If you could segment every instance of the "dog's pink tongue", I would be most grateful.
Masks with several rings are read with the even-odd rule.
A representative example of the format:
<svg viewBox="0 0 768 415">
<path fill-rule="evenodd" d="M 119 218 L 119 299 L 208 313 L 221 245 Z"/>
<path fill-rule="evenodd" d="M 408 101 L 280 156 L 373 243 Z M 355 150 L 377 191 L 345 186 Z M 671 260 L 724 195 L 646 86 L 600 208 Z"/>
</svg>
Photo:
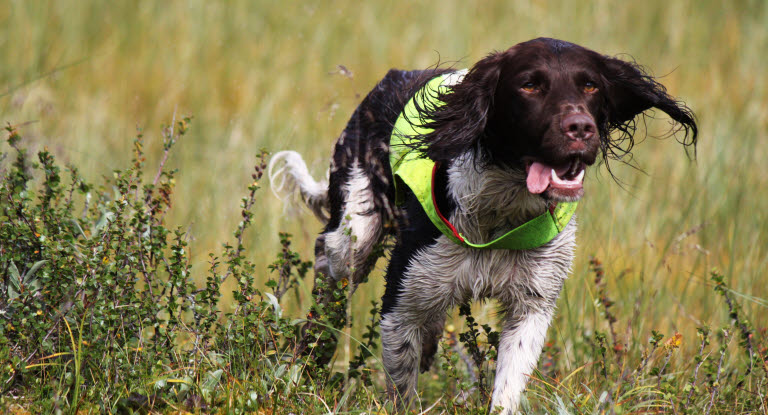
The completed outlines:
<svg viewBox="0 0 768 415">
<path fill-rule="evenodd" d="M 527 180 L 527 186 L 529 191 L 534 194 L 539 194 L 544 192 L 550 184 L 551 174 L 552 168 L 538 162 L 534 162 L 528 167 Z"/>
</svg>

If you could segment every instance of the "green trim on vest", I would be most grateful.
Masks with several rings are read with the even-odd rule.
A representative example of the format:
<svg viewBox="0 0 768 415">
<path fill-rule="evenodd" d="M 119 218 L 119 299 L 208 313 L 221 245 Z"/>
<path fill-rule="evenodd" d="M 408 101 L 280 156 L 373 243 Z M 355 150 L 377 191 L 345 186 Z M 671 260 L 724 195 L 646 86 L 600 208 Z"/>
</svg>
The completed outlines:
<svg viewBox="0 0 768 415">
<path fill-rule="evenodd" d="M 431 80 L 411 98 L 396 121 L 390 141 L 390 162 L 394 178 L 395 192 L 395 203 L 400 206 L 404 201 L 403 186 L 407 185 L 417 198 L 432 223 L 447 237 L 454 243 L 480 249 L 512 249 L 516 250 L 537 248 L 549 242 L 557 236 L 571 220 L 577 206 L 577 202 L 560 202 L 554 208 L 508 232 L 504 235 L 487 243 L 471 243 L 442 215 L 434 201 L 433 188 L 434 173 L 438 166 L 434 161 L 423 156 L 414 144 L 414 137 L 426 135 L 433 130 L 421 126 L 429 121 L 420 119 L 415 105 L 418 98 L 420 108 L 432 108 L 443 104 L 437 100 L 438 92 L 443 92 L 458 80 L 459 73 L 449 73 L 437 77 Z"/>
</svg>

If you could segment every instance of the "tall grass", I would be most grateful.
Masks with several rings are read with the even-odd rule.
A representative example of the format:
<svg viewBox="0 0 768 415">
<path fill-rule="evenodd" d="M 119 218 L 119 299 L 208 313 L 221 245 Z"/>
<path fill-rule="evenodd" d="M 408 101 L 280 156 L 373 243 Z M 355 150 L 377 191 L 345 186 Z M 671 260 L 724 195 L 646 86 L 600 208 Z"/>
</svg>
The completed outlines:
<svg viewBox="0 0 768 415">
<path fill-rule="evenodd" d="M 611 55 L 627 53 L 644 65 L 697 113 L 701 133 L 696 162 L 689 162 L 674 139 L 655 140 L 669 129 L 665 118 L 647 119 L 648 139 L 636 148 L 634 161 L 643 171 L 615 164 L 621 187 L 601 167 L 590 171 L 584 200 L 579 209 L 579 243 L 573 277 L 566 285 L 550 338 L 567 345 L 569 339 L 592 329 L 593 316 L 601 312 L 588 260 L 591 254 L 604 260 L 608 291 L 623 316 L 642 308 L 642 318 L 632 322 L 631 331 L 647 336 L 650 330 L 683 333 L 682 347 L 688 355 L 697 351 L 696 327 L 705 324 L 718 327 L 728 320 L 727 309 L 712 291 L 709 273 L 715 267 L 730 277 L 729 285 L 757 327 L 768 327 L 763 272 L 768 264 L 768 181 L 764 166 L 768 153 L 768 58 L 768 8 L 763 1 L 649 1 L 645 2 L 491 1 L 474 4 L 452 0 L 432 3 L 331 1 L 319 3 L 232 0 L 228 2 L 104 2 L 86 1 L 10 1 L 0 5 L 0 121 L 14 123 L 32 146 L 47 146 L 61 160 L 74 162 L 85 176 L 110 175 L 114 167 L 127 165 L 137 125 L 151 127 L 181 115 L 194 115 L 195 127 L 167 164 L 181 169 L 169 223 L 190 224 L 192 267 L 202 285 L 207 257 L 241 220 L 230 199 L 245 186 L 258 149 L 296 149 L 305 155 L 317 177 L 324 174 L 333 142 L 360 99 L 390 67 L 417 68 L 447 62 L 466 67 L 490 51 L 541 35 L 563 38 Z M 264 270 L 279 246 L 278 230 L 294 234 L 294 247 L 308 257 L 319 226 L 310 215 L 286 218 L 277 200 L 262 193 L 253 234 L 245 236 L 252 250 L 245 255 Z M 380 279 L 374 278 L 356 294 L 352 308 L 364 320 L 366 305 L 383 291 Z M 163 153 L 160 129 L 146 128 L 145 138 L 150 166 Z M 307 300 L 286 306 L 295 314 L 307 307 Z M 483 308 L 481 318 L 490 319 L 493 312 Z M 300 287 L 306 298 L 311 287 Z"/>
</svg>

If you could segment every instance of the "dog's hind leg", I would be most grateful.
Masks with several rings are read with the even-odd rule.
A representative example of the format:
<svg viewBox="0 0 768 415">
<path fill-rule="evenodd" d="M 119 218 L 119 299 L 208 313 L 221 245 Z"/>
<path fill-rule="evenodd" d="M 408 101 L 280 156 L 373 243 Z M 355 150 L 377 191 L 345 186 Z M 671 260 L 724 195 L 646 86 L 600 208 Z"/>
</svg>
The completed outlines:
<svg viewBox="0 0 768 415">
<path fill-rule="evenodd" d="M 342 219 L 339 225 L 334 229 L 326 231 L 322 237 L 329 275 L 335 281 L 339 281 L 345 278 L 351 283 L 356 285 L 370 272 L 375 263 L 375 258 L 371 257 L 374 247 L 381 242 L 383 235 L 382 213 L 377 209 L 370 178 L 355 162 L 349 172 L 349 179 L 345 186 L 345 195 Z"/>
<path fill-rule="evenodd" d="M 295 347 L 294 353 L 297 357 L 303 355 L 310 356 L 318 366 L 326 366 L 331 360 L 336 350 L 337 340 L 336 333 L 332 330 L 328 332 L 328 337 L 322 342 L 317 341 L 330 323 L 335 329 L 341 329 L 346 323 L 346 303 L 342 301 L 344 297 L 336 297 L 333 293 L 338 293 L 335 282 L 330 276 L 329 262 L 325 252 L 325 244 L 326 234 L 322 233 L 317 238 L 315 244 L 315 278 L 312 296 L 316 303 L 307 315 L 307 320 L 301 329 L 301 335 Z M 335 316 L 329 320 L 324 320 L 328 316 Z"/>
<path fill-rule="evenodd" d="M 329 263 L 325 251 L 325 234 L 321 234 L 316 238 L 314 251 L 315 255 L 315 262 L 314 267 L 315 273 L 325 276 L 329 276 L 330 272 Z"/>
<path fill-rule="evenodd" d="M 333 325 L 338 329 L 342 328 L 346 320 L 346 293 L 340 298 L 334 296 L 338 282 L 346 280 L 353 288 L 372 270 L 378 256 L 372 255 L 374 247 L 381 241 L 383 234 L 381 213 L 376 208 L 370 180 L 355 162 L 349 170 L 348 178 L 343 186 L 343 198 L 338 208 L 342 215 L 335 228 L 328 229 L 317 237 L 315 245 L 315 286 L 313 296 L 325 315 L 334 315 L 333 319 L 324 323 Z M 322 342 L 317 342 L 317 334 L 321 327 L 315 320 L 325 318 L 317 313 L 310 312 L 307 323 L 304 327 L 301 341 L 297 344 L 296 355 L 310 351 L 318 365 L 325 365 L 331 360 L 336 347 L 336 334 L 331 332 L 329 338 Z M 313 343 L 317 344 L 314 349 L 307 348 Z M 330 203 L 339 203 L 337 198 Z"/>
</svg>

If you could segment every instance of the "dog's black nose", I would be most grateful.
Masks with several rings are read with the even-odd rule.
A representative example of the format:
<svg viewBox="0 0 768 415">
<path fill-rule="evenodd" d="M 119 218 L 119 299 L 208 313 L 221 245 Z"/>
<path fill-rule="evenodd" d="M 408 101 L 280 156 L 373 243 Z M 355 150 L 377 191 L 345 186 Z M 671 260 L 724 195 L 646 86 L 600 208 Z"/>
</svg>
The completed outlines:
<svg viewBox="0 0 768 415">
<path fill-rule="evenodd" d="M 572 140 L 579 141 L 587 141 L 593 137 L 596 131 L 596 126 L 592 117 L 584 113 L 576 112 L 578 113 L 570 113 L 563 118 L 561 122 L 561 127 L 565 135 Z"/>
</svg>

